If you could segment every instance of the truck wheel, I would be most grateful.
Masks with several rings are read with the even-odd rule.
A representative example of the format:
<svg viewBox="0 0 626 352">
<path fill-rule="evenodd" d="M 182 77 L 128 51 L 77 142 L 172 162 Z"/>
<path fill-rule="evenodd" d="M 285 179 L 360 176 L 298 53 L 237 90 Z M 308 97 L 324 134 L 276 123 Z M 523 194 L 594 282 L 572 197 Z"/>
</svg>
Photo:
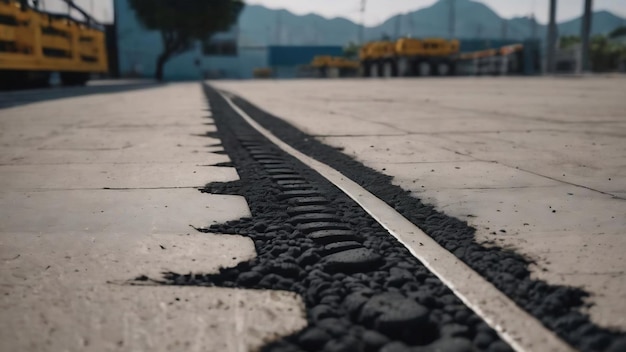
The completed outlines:
<svg viewBox="0 0 626 352">
<path fill-rule="evenodd" d="M 67 86 L 81 86 L 86 84 L 89 79 L 89 73 L 73 72 L 61 72 L 60 75 L 62 85 Z"/>
<path fill-rule="evenodd" d="M 408 65 L 408 75 L 412 77 L 419 76 L 419 61 L 413 60 L 411 60 Z"/>
<path fill-rule="evenodd" d="M 371 65 L 371 63 L 364 61 L 361 66 L 360 68 L 360 72 L 363 77 L 370 77 L 371 75 L 370 69 Z"/>
<path fill-rule="evenodd" d="M 22 89 L 25 88 L 26 74 L 22 71 L 4 70 L 0 70 L 0 90 Z"/>
<path fill-rule="evenodd" d="M 450 65 L 450 74 L 451 76 L 455 76 L 457 73 L 457 62 L 451 62 Z"/>
<path fill-rule="evenodd" d="M 374 62 L 370 65 L 369 70 L 369 77 L 375 78 L 379 76 L 379 63 L 375 62 Z"/>
<path fill-rule="evenodd" d="M 335 67 L 329 67 L 327 70 L 326 78 L 339 78 L 340 76 L 340 72 L 339 68 Z"/>
<path fill-rule="evenodd" d="M 411 72 L 409 61 L 405 58 L 399 58 L 396 62 L 395 64 L 396 72 L 395 76 L 400 77 L 405 77 L 410 75 L 410 70 Z"/>
<path fill-rule="evenodd" d="M 33 81 L 32 82 L 34 88 L 45 88 L 50 86 L 50 79 L 51 73 L 49 72 L 38 72 Z"/>
<path fill-rule="evenodd" d="M 432 67 L 430 63 L 426 61 L 421 61 L 423 62 L 419 62 L 417 66 L 418 68 L 418 76 L 422 76 L 424 77 L 431 76 L 432 74 Z"/>
<path fill-rule="evenodd" d="M 393 63 L 390 61 L 386 61 L 382 63 L 382 77 L 387 78 L 393 77 L 394 75 Z"/>
<path fill-rule="evenodd" d="M 436 65 L 436 74 L 439 76 L 447 76 L 451 74 L 451 67 L 449 62 L 441 62 Z"/>
</svg>

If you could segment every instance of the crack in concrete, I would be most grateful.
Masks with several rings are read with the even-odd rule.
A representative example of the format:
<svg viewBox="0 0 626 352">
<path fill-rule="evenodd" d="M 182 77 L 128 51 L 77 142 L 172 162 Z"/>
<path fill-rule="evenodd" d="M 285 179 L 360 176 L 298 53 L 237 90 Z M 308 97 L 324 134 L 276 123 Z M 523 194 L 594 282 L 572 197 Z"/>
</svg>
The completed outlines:
<svg viewBox="0 0 626 352">
<path fill-rule="evenodd" d="M 610 196 L 615 199 L 626 200 L 626 198 L 621 196 L 616 195 L 605 191 L 600 190 L 587 186 L 563 180 L 520 167 L 511 165 L 495 160 L 486 160 L 473 156 L 472 154 L 460 152 L 456 150 L 446 147 L 442 147 L 442 149 L 475 159 L 477 161 L 479 161 L 495 163 L 502 166 L 531 174 L 537 176 L 568 185 L 588 190 L 602 194 Z"/>
</svg>

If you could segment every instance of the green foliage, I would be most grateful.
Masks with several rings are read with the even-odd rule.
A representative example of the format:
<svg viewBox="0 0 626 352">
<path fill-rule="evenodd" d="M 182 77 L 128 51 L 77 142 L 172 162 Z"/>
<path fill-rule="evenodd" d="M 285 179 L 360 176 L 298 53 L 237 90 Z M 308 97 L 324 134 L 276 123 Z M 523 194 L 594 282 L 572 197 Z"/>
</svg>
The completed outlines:
<svg viewBox="0 0 626 352">
<path fill-rule="evenodd" d="M 361 47 L 353 42 L 350 42 L 348 45 L 343 48 L 343 51 L 344 57 L 349 58 L 357 58 Z"/>
<path fill-rule="evenodd" d="M 622 36 L 626 36 L 626 26 L 621 26 L 612 31 L 609 35 L 609 38 L 616 38 Z"/>
<path fill-rule="evenodd" d="M 573 46 L 581 43 L 581 38 L 578 36 L 573 35 L 569 36 L 564 36 L 560 38 L 560 48 L 562 49 L 566 49 Z"/>
<path fill-rule="evenodd" d="M 163 52 L 157 60 L 157 79 L 162 79 L 163 64 L 171 57 L 189 50 L 194 40 L 207 40 L 215 33 L 228 30 L 236 21 L 244 5 L 243 1 L 239 0 L 129 0 L 130 7 L 134 10 L 139 21 L 146 29 L 157 30 L 161 32 L 164 47 Z"/>
<path fill-rule="evenodd" d="M 228 30 L 231 25 L 235 22 L 243 6 L 243 1 L 233 0 L 129 0 L 131 7 L 135 10 L 139 20 L 147 29 L 176 32 L 190 39 L 204 40 L 207 35 L 220 31 Z"/>
<path fill-rule="evenodd" d="M 626 45 L 616 41 L 612 41 L 613 33 L 608 36 L 600 35 L 593 36 L 590 40 L 590 59 L 593 71 L 598 72 L 606 72 L 616 70 L 619 66 L 620 61 L 626 60 Z M 565 49 L 581 43 L 581 38 L 578 36 L 565 36 L 560 38 L 560 48 Z"/>
<path fill-rule="evenodd" d="M 592 64 L 593 70 L 597 72 L 602 72 L 613 71 L 617 69 L 621 60 L 626 60 L 626 45 L 616 42 L 610 41 L 606 36 L 595 36 L 591 39 L 590 58 Z"/>
</svg>

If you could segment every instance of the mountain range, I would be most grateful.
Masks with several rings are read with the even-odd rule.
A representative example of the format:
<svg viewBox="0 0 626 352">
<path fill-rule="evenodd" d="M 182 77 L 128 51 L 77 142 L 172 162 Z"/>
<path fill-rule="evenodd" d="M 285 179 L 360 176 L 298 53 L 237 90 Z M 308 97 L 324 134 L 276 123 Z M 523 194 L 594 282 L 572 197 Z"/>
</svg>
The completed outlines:
<svg viewBox="0 0 626 352">
<path fill-rule="evenodd" d="M 357 42 L 359 38 L 360 25 L 344 18 L 328 19 L 314 14 L 304 15 L 296 15 L 286 10 L 276 10 L 257 5 L 247 5 L 240 16 L 239 22 L 240 44 L 245 45 L 345 45 L 351 42 Z M 464 39 L 498 39 L 502 38 L 520 40 L 533 37 L 533 31 L 536 38 L 545 38 L 547 26 L 536 22 L 532 17 L 523 17 L 504 19 L 490 8 L 482 3 L 470 0 L 456 0 L 455 38 Z M 431 6 L 407 13 L 394 16 L 379 25 L 364 29 L 364 39 L 375 40 L 385 37 L 393 38 L 402 36 L 421 37 L 447 37 L 449 33 L 448 17 L 449 13 L 449 0 L 440 0 Z M 592 24 L 592 34 L 605 34 L 622 25 L 626 25 L 626 19 L 607 11 L 598 11 L 593 13 Z M 582 19 L 577 18 L 558 24 L 559 35 L 579 35 Z"/>
</svg>

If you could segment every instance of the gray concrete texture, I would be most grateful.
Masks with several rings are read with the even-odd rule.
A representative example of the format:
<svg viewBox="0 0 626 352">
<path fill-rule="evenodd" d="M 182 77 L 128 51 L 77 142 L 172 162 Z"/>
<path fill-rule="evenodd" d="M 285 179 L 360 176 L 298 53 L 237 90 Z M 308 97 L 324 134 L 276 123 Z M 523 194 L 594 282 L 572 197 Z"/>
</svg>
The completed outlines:
<svg viewBox="0 0 626 352">
<path fill-rule="evenodd" d="M 196 189 L 209 182 L 238 180 L 236 169 L 210 165 L 229 161 L 228 156 L 212 153 L 222 148 L 206 146 L 220 142 L 201 134 L 215 131 L 201 87 L 197 84 L 180 84 L 123 93 L 103 94 L 47 101 L 0 110 L 0 278 L 0 351 L 253 351 L 271 340 L 298 330 L 306 324 L 301 299 L 292 293 L 276 291 L 253 291 L 217 288 L 131 285 L 129 281 L 142 274 L 157 279 L 166 271 L 212 273 L 223 267 L 234 266 L 255 256 L 254 244 L 244 236 L 203 234 L 193 229 L 250 215 L 244 197 L 203 194 Z"/>
<path fill-rule="evenodd" d="M 216 87 L 237 94 L 328 144 L 339 147 L 368 166 L 394 177 L 394 182 L 445 213 L 465 220 L 477 229 L 477 240 L 488 245 L 494 244 L 514 250 L 535 261 L 533 275 L 550 283 L 582 287 L 591 293 L 589 312 L 593 321 L 602 326 L 626 330 L 626 149 L 626 78 L 619 76 L 576 78 L 495 78 L 273 81 L 241 82 L 212 82 Z"/>
</svg>

